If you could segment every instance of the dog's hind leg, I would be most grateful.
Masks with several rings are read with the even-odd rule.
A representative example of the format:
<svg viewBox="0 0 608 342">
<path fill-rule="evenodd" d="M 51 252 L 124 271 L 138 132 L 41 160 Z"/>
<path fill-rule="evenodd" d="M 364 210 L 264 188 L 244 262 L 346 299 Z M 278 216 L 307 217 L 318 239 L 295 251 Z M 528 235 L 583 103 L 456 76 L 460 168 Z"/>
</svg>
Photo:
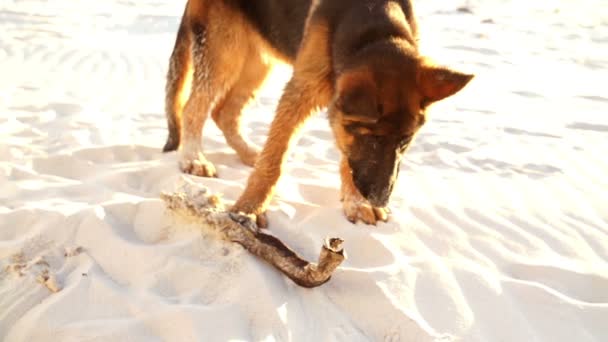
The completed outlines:
<svg viewBox="0 0 608 342">
<path fill-rule="evenodd" d="M 257 53 L 250 53 L 241 73 L 239 78 L 222 103 L 214 109 L 212 116 L 217 125 L 222 131 L 225 137 L 227 144 L 235 150 L 243 163 L 252 167 L 258 156 L 258 149 L 243 136 L 241 130 L 241 118 L 244 109 L 248 103 L 255 98 L 256 92 L 263 83 L 267 76 L 272 66 Z"/>
<path fill-rule="evenodd" d="M 206 177 L 216 177 L 215 167 L 204 157 L 201 144 L 202 130 L 206 119 L 210 112 L 223 101 L 229 90 L 233 88 L 243 69 L 249 46 L 244 21 L 237 13 L 221 2 L 206 2 L 195 1 L 188 3 L 195 7 L 205 5 L 205 10 L 193 9 L 190 16 L 192 37 L 192 61 L 194 69 L 191 94 L 183 110 L 180 158 L 180 167 L 183 172 Z"/>
<path fill-rule="evenodd" d="M 178 31 L 176 40 L 173 51 L 170 58 L 166 84 L 166 89 L 165 110 L 168 128 L 168 137 L 162 152 L 169 152 L 179 149 L 181 134 L 181 119 L 183 107 L 190 93 L 190 87 L 192 75 L 191 47 L 192 45 L 192 33 L 188 27 L 188 18 L 185 11 Z"/>
</svg>

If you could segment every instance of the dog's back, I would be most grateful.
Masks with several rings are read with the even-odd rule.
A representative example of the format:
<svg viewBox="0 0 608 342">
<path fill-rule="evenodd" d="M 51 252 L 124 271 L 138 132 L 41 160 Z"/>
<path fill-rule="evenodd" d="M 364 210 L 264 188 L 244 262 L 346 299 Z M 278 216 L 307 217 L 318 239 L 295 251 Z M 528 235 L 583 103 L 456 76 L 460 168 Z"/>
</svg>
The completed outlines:
<svg viewBox="0 0 608 342">
<path fill-rule="evenodd" d="M 341 49 L 333 52 L 334 56 L 341 60 L 354 53 L 364 45 L 376 40 L 392 36 L 406 38 L 414 48 L 417 44 L 417 25 L 413 13 L 412 6 L 410 0 L 371 1 L 367 2 L 352 0 L 332 0 L 320 2 L 319 11 L 327 18 L 339 16 L 340 27 L 334 27 L 334 39 L 338 40 L 331 45 Z M 305 23 L 308 13 L 313 1 L 309 0 L 219 0 L 232 7 L 243 15 L 276 52 L 290 63 L 294 60 L 301 42 Z M 390 12 L 395 13 L 403 13 L 404 18 L 389 18 L 385 15 Z M 388 11 L 389 6 L 394 10 Z M 366 22 L 360 19 L 367 18 Z"/>
<path fill-rule="evenodd" d="M 224 0 L 228 4 L 237 8 L 251 23 L 259 32 L 261 36 L 269 42 L 271 46 L 284 57 L 289 60 L 293 60 L 295 57 L 302 38 L 303 31 L 306 19 L 312 0 Z"/>
</svg>

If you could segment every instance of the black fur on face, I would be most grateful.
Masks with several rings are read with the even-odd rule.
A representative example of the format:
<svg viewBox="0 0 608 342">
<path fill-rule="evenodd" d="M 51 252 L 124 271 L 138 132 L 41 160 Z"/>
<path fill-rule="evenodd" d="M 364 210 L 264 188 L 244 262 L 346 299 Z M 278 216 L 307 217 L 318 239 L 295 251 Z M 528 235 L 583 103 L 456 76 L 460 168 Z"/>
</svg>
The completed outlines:
<svg viewBox="0 0 608 342">
<path fill-rule="evenodd" d="M 387 205 L 399 172 L 401 158 L 411 140 L 411 137 L 400 138 L 395 136 L 375 135 L 363 135 L 355 138 L 353 143 L 350 148 L 348 159 L 349 166 L 351 167 L 353 180 L 356 187 L 364 198 L 365 198 L 373 205 L 377 207 L 383 207 Z"/>
</svg>

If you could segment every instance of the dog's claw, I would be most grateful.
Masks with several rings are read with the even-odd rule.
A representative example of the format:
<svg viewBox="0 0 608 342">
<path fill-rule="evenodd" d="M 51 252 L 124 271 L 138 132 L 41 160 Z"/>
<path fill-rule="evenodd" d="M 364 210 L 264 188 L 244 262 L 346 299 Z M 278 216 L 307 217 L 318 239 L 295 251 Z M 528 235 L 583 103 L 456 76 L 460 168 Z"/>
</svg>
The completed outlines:
<svg viewBox="0 0 608 342">
<path fill-rule="evenodd" d="M 230 212 L 229 215 L 232 220 L 238 223 L 244 227 L 254 232 L 255 233 L 259 232 L 259 228 L 256 222 L 254 215 L 248 215 L 240 212 L 236 213 Z"/>
<path fill-rule="evenodd" d="M 373 207 L 374 213 L 376 218 L 381 221 L 386 222 L 388 221 L 389 213 L 389 212 L 388 208 L 383 208 Z"/>
</svg>

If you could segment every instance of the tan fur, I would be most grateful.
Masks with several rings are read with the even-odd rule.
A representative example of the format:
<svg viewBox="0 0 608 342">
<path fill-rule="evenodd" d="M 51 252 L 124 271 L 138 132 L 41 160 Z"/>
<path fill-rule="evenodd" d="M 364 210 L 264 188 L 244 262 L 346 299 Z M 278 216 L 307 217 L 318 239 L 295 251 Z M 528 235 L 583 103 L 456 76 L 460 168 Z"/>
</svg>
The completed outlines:
<svg viewBox="0 0 608 342">
<path fill-rule="evenodd" d="M 256 148 L 241 134 L 241 117 L 243 110 L 250 101 L 255 98 L 256 92 L 259 88 L 266 78 L 271 67 L 265 59 L 258 55 L 249 57 L 252 59 L 247 60 L 239 77 L 235 84 L 225 97 L 222 102 L 217 105 L 212 114 L 212 117 L 216 124 L 222 131 L 228 144 L 236 151 L 240 158 L 246 165 L 253 166 L 257 158 L 258 152 Z"/>
<path fill-rule="evenodd" d="M 272 123 L 267 141 L 253 172 L 250 176 L 246 189 L 234 206 L 232 210 L 257 215 L 262 214 L 271 198 L 276 184 L 282 171 L 288 150 L 299 130 L 312 113 L 319 108 L 328 104 L 333 94 L 329 66 L 329 51 L 325 43 L 328 39 L 326 22 L 311 21 L 308 25 L 298 56 L 294 64 L 294 71 L 292 79 L 288 82 L 278 105 L 275 118 Z M 257 222 L 264 226 L 265 222 Z"/>
</svg>

